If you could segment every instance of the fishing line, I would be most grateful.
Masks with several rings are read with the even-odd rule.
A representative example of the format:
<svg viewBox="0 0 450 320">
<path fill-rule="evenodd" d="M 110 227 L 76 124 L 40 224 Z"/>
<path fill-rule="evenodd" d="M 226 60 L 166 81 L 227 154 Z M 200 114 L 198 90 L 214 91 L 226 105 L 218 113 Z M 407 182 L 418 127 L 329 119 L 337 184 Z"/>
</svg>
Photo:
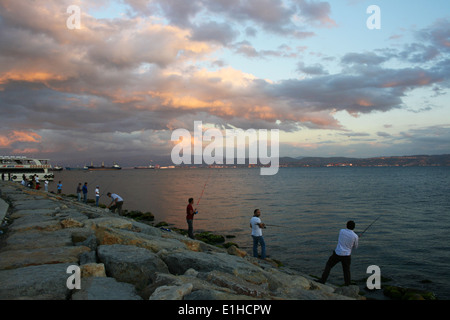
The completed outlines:
<svg viewBox="0 0 450 320">
<path fill-rule="evenodd" d="M 211 169 L 208 170 L 211 170 L 208 175 L 207 179 L 203 187 L 203 189 L 201 193 L 199 198 L 198 199 L 196 206 L 199 206 L 197 205 L 201 202 L 200 201 L 202 198 L 207 185 L 211 175 L 212 171 Z"/>
<path fill-rule="evenodd" d="M 99 199 L 104 195 L 108 193 L 109 192 L 108 190 L 110 186 L 115 182 L 113 181 L 109 183 L 106 188 L 103 189 L 103 186 L 102 189 L 106 191 L 102 191 L 104 192 L 99 196 Z"/>
</svg>

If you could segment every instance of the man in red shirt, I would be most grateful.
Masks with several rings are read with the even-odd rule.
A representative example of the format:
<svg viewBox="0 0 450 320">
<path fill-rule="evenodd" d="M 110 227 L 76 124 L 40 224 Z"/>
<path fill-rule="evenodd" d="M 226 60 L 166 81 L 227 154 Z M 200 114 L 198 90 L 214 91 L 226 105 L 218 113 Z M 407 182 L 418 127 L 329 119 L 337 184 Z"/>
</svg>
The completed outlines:
<svg viewBox="0 0 450 320">
<path fill-rule="evenodd" d="M 193 228 L 193 222 L 195 211 L 193 207 L 193 203 L 194 199 L 193 198 L 189 198 L 189 202 L 186 209 L 186 219 L 188 226 L 188 236 L 192 239 L 194 239 Z"/>
</svg>

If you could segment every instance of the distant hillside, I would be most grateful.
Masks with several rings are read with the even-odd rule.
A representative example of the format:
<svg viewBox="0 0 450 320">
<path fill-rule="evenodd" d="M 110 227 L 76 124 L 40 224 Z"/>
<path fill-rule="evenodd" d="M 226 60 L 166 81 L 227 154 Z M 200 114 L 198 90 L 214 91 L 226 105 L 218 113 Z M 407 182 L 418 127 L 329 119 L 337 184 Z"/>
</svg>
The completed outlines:
<svg viewBox="0 0 450 320">
<path fill-rule="evenodd" d="M 450 166 L 450 154 L 445 155 L 424 155 L 383 157 L 367 158 L 335 157 L 280 157 L 279 162 L 280 166 L 285 167 L 315 167 L 338 166 L 426 166 Z M 148 157 L 132 157 L 120 159 L 117 163 L 124 168 L 129 167 L 133 167 L 137 165 L 146 166 L 150 164 L 164 166 L 170 166 L 174 164 L 169 156 L 163 157 L 152 156 L 150 161 Z M 79 162 L 70 161 L 62 162 L 66 167 L 70 162 L 74 162 L 74 165 L 70 164 L 69 166 L 73 166 L 77 165 L 83 167 L 83 165 L 91 161 Z M 248 167 L 249 161 L 247 158 L 243 165 L 239 165 L 236 159 L 235 164 L 229 166 Z M 191 167 L 193 166 L 206 167 L 206 164 L 200 165 L 193 164 L 191 165 L 180 165 L 183 167 Z M 99 159 L 93 163 L 102 163 Z"/>
<path fill-rule="evenodd" d="M 450 166 L 450 154 L 444 155 L 424 155 L 402 156 L 381 157 L 369 158 L 359 158 L 337 157 L 307 157 L 299 159 L 286 157 L 280 158 L 280 165 L 285 166 L 309 166 L 313 167 L 332 166 Z"/>
</svg>

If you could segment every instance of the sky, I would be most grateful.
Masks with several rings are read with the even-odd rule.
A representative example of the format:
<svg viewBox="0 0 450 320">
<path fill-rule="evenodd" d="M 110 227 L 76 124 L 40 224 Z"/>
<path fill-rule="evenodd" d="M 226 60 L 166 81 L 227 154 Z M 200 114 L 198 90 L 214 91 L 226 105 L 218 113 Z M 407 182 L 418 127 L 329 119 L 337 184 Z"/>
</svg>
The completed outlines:
<svg viewBox="0 0 450 320">
<path fill-rule="evenodd" d="M 95 1 L 73 0 L 0 0 L 0 155 L 20 155 L 50 158 L 55 162 L 83 164 L 92 161 L 145 161 L 170 154 L 175 142 L 170 139 L 173 131 L 182 128 L 193 131 L 195 121 L 202 121 L 204 129 L 214 127 L 222 130 L 234 128 L 280 130 L 280 156 L 368 157 L 450 153 L 450 111 L 448 90 L 450 82 L 450 2 L 446 0 L 369 0 L 103 0 Z M 367 11 L 374 4 L 380 12 Z M 368 26 L 378 23 L 380 28 L 369 28 Z"/>
</svg>

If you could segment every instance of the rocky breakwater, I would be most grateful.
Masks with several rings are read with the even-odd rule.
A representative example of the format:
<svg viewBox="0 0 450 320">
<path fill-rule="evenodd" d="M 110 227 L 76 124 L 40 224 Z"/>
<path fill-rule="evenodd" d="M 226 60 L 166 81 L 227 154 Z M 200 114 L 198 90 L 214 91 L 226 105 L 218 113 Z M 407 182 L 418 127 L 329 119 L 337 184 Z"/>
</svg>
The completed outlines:
<svg viewBox="0 0 450 320">
<path fill-rule="evenodd" d="M 25 188 L 16 183 L 0 182 L 1 198 L 9 205 L 3 221 L 0 238 L 0 299 L 115 300 L 241 300 L 246 299 L 265 300 L 277 299 L 300 300 L 363 299 L 358 293 L 358 287 L 337 288 L 318 283 L 309 277 L 277 266 L 269 260 L 255 259 L 233 246 L 227 250 L 188 238 L 175 232 L 169 232 L 77 202 L 71 199 Z M 69 270 L 70 266 L 79 267 L 81 289 L 69 289 L 76 274 Z"/>
</svg>

